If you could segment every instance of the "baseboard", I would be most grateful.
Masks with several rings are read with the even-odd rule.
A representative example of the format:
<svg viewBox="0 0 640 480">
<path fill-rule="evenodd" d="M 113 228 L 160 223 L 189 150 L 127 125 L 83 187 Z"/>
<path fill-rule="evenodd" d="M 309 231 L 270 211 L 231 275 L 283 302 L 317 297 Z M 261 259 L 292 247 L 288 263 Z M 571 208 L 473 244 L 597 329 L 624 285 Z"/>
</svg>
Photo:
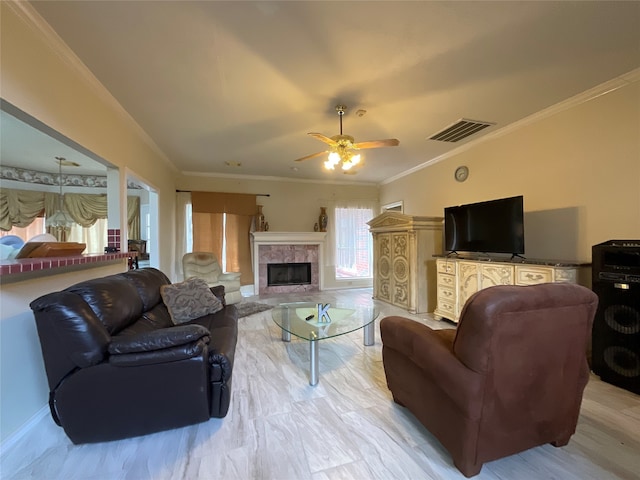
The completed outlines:
<svg viewBox="0 0 640 480">
<path fill-rule="evenodd" d="M 0 452 L 5 452 L 16 444 L 23 436 L 49 413 L 49 409 L 48 405 L 45 405 L 40 409 L 19 428 L 0 443 Z"/>
</svg>

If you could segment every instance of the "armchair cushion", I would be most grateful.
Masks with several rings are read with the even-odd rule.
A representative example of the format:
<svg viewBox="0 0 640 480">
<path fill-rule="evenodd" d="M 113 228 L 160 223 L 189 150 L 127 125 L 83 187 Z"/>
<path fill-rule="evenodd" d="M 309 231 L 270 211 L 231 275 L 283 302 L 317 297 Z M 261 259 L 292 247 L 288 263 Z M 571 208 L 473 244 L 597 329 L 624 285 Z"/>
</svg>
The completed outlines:
<svg viewBox="0 0 640 480">
<path fill-rule="evenodd" d="M 223 304 L 214 294 L 210 289 L 204 280 L 197 278 L 191 278 L 183 282 L 162 286 L 160 290 L 163 300 L 169 311 L 172 321 L 177 325 L 208 314 L 212 314 L 216 313 L 224 308 Z"/>
</svg>

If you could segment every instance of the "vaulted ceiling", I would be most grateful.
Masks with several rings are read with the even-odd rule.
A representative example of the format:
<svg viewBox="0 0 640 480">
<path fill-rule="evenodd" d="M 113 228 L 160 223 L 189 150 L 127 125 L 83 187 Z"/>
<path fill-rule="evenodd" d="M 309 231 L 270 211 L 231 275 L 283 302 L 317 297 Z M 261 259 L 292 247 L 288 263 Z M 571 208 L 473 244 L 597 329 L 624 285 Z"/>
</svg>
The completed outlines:
<svg viewBox="0 0 640 480">
<path fill-rule="evenodd" d="M 183 172 L 280 177 L 378 183 L 428 162 L 464 145 L 640 66 L 640 1 L 520 1 L 508 2 L 468 1 L 280 1 L 31 1 L 33 6 L 176 166 Z M 363 151 L 365 163 L 357 175 L 347 177 L 339 171 L 325 172 L 320 157 L 303 162 L 293 160 L 325 149 L 325 145 L 306 133 L 338 134 L 339 125 L 335 107 L 339 102 L 348 106 L 343 129 L 358 141 L 392 138 L 400 139 L 400 146 Z M 439 142 L 427 138 L 462 118 L 496 123 L 458 143 Z"/>
</svg>

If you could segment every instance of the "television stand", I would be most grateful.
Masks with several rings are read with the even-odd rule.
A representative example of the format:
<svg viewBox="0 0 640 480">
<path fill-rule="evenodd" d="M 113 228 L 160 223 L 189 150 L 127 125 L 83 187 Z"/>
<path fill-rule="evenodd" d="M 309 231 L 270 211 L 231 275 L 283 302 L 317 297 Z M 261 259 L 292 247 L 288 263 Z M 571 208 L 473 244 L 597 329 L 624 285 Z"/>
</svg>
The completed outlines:
<svg viewBox="0 0 640 480">
<path fill-rule="evenodd" d="M 512 254 L 510 261 L 512 261 L 516 258 L 521 258 L 521 259 L 526 261 L 526 257 L 523 256 L 519 254 Z"/>
<path fill-rule="evenodd" d="M 437 282 L 437 304 L 434 314 L 435 320 L 447 319 L 455 323 L 459 322 L 459 317 L 465 303 L 469 297 L 479 290 L 496 285 L 529 285 L 552 282 L 578 283 L 578 274 L 581 268 L 589 265 L 589 263 L 566 262 L 553 260 L 545 260 L 527 259 L 514 255 L 509 259 L 505 256 L 502 260 L 496 259 L 487 260 L 483 255 L 470 255 L 451 257 L 444 255 L 435 255 L 436 259 Z"/>
</svg>

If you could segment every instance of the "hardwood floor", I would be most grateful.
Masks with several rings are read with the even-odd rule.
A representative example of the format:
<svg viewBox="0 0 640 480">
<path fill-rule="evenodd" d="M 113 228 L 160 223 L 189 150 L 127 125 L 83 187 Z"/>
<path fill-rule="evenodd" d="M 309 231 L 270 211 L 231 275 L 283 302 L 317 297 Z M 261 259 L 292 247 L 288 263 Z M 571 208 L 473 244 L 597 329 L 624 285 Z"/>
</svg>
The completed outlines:
<svg viewBox="0 0 640 480">
<path fill-rule="evenodd" d="M 375 345 L 365 348 L 361 331 L 321 342 L 319 346 L 320 380 L 316 387 L 309 386 L 309 350 L 307 342 L 294 338 L 288 344 L 281 341 L 280 331 L 267 311 L 240 319 L 240 329 L 235 361 L 231 408 L 227 417 L 188 427 L 132 439 L 92 445 L 73 445 L 47 414 L 0 456 L 1 479 L 135 480 L 252 479 L 286 480 L 371 479 L 463 479 L 440 444 L 414 418 L 407 410 L 393 403 L 385 382 L 377 320 Z M 477 479 L 525 480 L 556 479 L 595 480 L 640 478 L 640 396 L 602 382 L 593 375 L 586 390 L 577 431 L 567 446 L 558 449 L 547 445 L 486 464 Z M 371 289 L 325 291 L 317 294 L 252 297 L 245 300 L 275 304 L 286 301 L 369 302 Z M 435 321 L 426 315 L 415 316 L 380 302 L 381 316 L 400 314 L 437 328 L 453 327 L 449 323 Z"/>
</svg>

